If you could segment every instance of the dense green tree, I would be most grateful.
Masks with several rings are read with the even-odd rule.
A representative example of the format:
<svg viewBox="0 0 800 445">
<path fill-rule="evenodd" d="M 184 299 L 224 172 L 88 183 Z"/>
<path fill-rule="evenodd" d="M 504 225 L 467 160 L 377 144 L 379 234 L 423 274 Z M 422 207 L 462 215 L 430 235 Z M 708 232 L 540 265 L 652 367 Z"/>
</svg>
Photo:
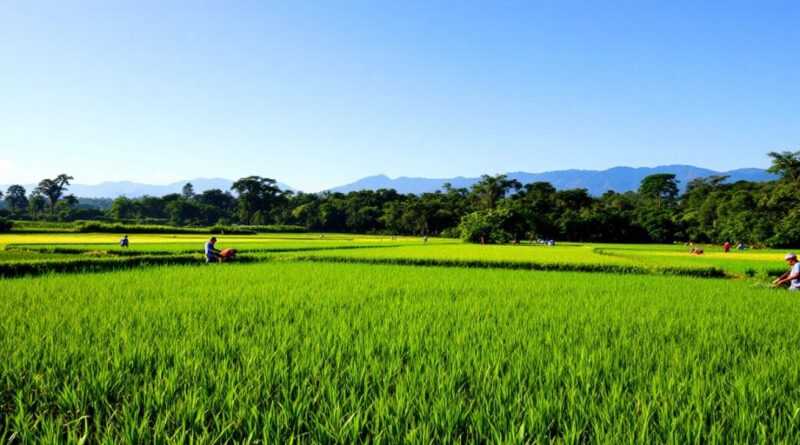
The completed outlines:
<svg viewBox="0 0 800 445">
<path fill-rule="evenodd" d="M 40 194 L 46 198 L 49 206 L 50 214 L 53 215 L 56 209 L 56 205 L 63 195 L 66 190 L 66 186 L 70 185 L 70 181 L 74 179 L 73 177 L 66 174 L 61 174 L 53 179 L 45 179 L 39 182 L 39 184 L 36 189 Z"/>
<path fill-rule="evenodd" d="M 273 179 L 256 176 L 249 176 L 251 177 L 242 178 L 233 183 L 232 190 L 236 191 L 238 195 L 240 221 L 244 224 L 266 224 L 275 222 L 273 217 L 276 212 L 287 202 L 286 193 L 277 186 L 277 182 Z"/>
<path fill-rule="evenodd" d="M 659 212 L 670 207 L 676 203 L 677 198 L 679 191 L 678 185 L 674 174 L 654 174 L 646 177 L 642 180 L 638 191 L 643 200 L 645 205 L 652 208 L 656 211 Z"/>
<path fill-rule="evenodd" d="M 109 215 L 116 220 L 128 220 L 137 216 L 135 202 L 125 196 L 116 198 L 112 203 L 112 207 L 109 211 Z"/>
<path fill-rule="evenodd" d="M 47 201 L 38 191 L 34 190 L 29 196 L 28 200 L 29 204 L 28 211 L 32 219 L 37 220 L 41 215 L 45 209 Z"/>
<path fill-rule="evenodd" d="M 135 200 L 135 206 L 137 214 L 137 218 L 141 221 L 157 221 L 161 220 L 165 221 L 168 217 L 166 210 L 166 205 L 173 200 L 180 198 L 180 195 L 174 194 L 161 197 L 144 196 Z"/>
<path fill-rule="evenodd" d="M 73 213 L 77 210 L 78 202 L 78 198 L 72 194 L 64 196 L 57 202 L 56 207 L 56 215 L 59 221 L 65 221 L 70 220 Z"/>
<path fill-rule="evenodd" d="M 767 170 L 768 172 L 780 175 L 782 180 L 792 182 L 796 182 L 800 180 L 800 151 L 794 152 L 785 151 L 781 152 L 769 152 L 768 155 L 772 160 L 771 165 Z"/>
<path fill-rule="evenodd" d="M 554 220 L 557 216 L 556 205 L 556 195 L 557 191 L 550 183 L 544 182 L 535 182 L 524 185 L 526 186 L 512 198 L 521 201 L 521 207 L 526 226 L 527 237 L 530 239 L 551 239 L 559 237 L 559 233 Z"/>
<path fill-rule="evenodd" d="M 13 226 L 14 222 L 3 217 L 0 217 L 0 233 L 7 232 L 11 231 L 11 230 Z"/>
<path fill-rule="evenodd" d="M 194 199 L 199 206 L 201 215 L 201 221 L 207 225 L 211 225 L 221 223 L 228 223 L 234 220 L 233 215 L 235 212 L 237 203 L 235 198 L 228 192 L 224 192 L 218 189 L 211 189 L 205 191 L 198 195 L 195 195 Z"/>
<path fill-rule="evenodd" d="M 677 182 L 674 174 L 654 174 L 646 177 L 642 180 L 638 191 L 642 201 L 639 213 L 638 224 L 646 230 L 652 241 L 663 243 L 672 241 L 676 232 L 677 226 L 674 219 L 679 191 Z"/>
<path fill-rule="evenodd" d="M 462 240 L 475 243 L 480 242 L 495 244 L 502 244 L 514 239 L 514 235 L 508 230 L 509 226 L 513 226 L 515 216 L 513 213 L 514 209 L 509 206 L 499 206 L 495 208 L 479 210 L 471 213 L 463 217 L 460 224 L 460 231 Z"/>
<path fill-rule="evenodd" d="M 169 223 L 176 226 L 191 225 L 202 225 L 205 223 L 207 226 L 210 221 L 204 220 L 201 207 L 192 200 L 181 197 L 180 199 L 176 199 L 166 204 L 165 209 L 169 217 Z"/>
<path fill-rule="evenodd" d="M 6 206 L 13 216 L 18 213 L 25 212 L 28 206 L 28 200 L 26 196 L 26 191 L 24 187 L 20 185 L 11 185 L 7 190 L 4 199 Z M 1 191 L 0 195 L 2 195 Z"/>
<path fill-rule="evenodd" d="M 481 180 L 472 186 L 470 193 L 478 209 L 494 209 L 499 201 L 505 197 L 510 190 L 519 190 L 522 186 L 518 180 L 510 179 L 505 175 L 498 175 L 494 176 L 486 175 L 482 175 Z"/>
<path fill-rule="evenodd" d="M 183 198 L 189 200 L 194 198 L 195 194 L 193 186 L 191 182 L 187 182 L 183 187 L 182 189 L 182 193 L 181 194 Z"/>
</svg>

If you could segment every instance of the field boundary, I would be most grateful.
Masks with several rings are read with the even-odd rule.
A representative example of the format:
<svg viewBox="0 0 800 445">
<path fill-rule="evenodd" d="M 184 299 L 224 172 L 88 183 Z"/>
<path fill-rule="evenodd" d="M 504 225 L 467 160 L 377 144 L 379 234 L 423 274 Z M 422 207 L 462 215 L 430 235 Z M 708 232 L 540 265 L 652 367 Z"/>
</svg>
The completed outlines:
<svg viewBox="0 0 800 445">
<path fill-rule="evenodd" d="M 4 251 L 63 254 L 73 254 L 77 255 L 94 253 L 111 256 L 132 256 L 155 255 L 173 255 L 202 253 L 202 249 L 197 248 L 168 251 L 160 251 L 156 250 L 150 251 L 124 250 L 119 248 L 107 250 L 101 250 L 85 248 L 71 247 L 54 247 L 49 244 L 10 244 L 5 247 Z M 364 249 L 373 248 L 386 248 L 401 247 L 401 245 L 360 245 L 356 246 L 329 246 L 287 247 L 271 249 L 262 248 L 256 249 L 250 249 L 242 248 L 236 250 L 242 254 L 261 253 L 282 253 L 312 251 Z"/>
<path fill-rule="evenodd" d="M 605 264 L 587 263 L 583 264 L 467 259 L 405 258 L 390 258 L 384 257 L 368 258 L 339 255 L 322 256 L 316 255 L 287 255 L 276 258 L 275 254 L 382 248 L 398 248 L 404 245 L 360 245 L 356 246 L 315 246 L 266 249 L 242 250 L 236 263 L 249 263 L 266 262 L 278 259 L 285 261 L 341 263 L 384 265 L 495 269 L 645 275 L 664 275 L 706 278 L 724 278 L 739 279 L 743 277 L 713 266 L 694 268 L 663 266 L 644 264 Z M 174 251 L 146 251 L 98 250 L 75 247 L 51 247 L 31 245 L 7 245 L 5 251 L 15 251 L 81 255 L 80 258 L 35 259 L 4 263 L 0 263 L 0 278 L 12 278 L 57 273 L 99 272 L 140 267 L 169 265 L 205 264 L 202 253 L 197 249 Z M 617 256 L 594 248 L 593 253 L 600 255 Z"/>
<path fill-rule="evenodd" d="M 545 263 L 508 261 L 456 260 L 420 258 L 361 258 L 338 256 L 294 256 L 286 258 L 298 261 L 308 262 L 350 263 L 413 266 L 452 267 L 544 271 L 603 273 L 650 275 L 667 275 L 706 278 L 732 278 L 724 270 L 713 267 L 698 269 L 663 267 L 651 267 L 639 265 Z"/>
<path fill-rule="evenodd" d="M 206 265 L 203 254 L 196 249 L 191 251 L 165 252 L 98 251 L 89 249 L 53 248 L 45 248 L 37 250 L 17 249 L 10 245 L 4 250 L 9 251 L 26 251 L 42 253 L 54 253 L 86 255 L 80 258 L 52 259 L 38 259 L 9 262 L 0 262 L 0 278 L 13 278 L 42 275 L 49 273 L 74 273 L 103 272 L 144 266 L 175 265 Z M 398 246 L 336 246 L 332 247 L 311 247 L 299 249 L 291 249 L 287 248 L 270 250 L 258 250 L 246 251 L 230 264 L 265 262 L 272 261 L 275 257 L 263 255 L 273 253 L 285 253 L 326 250 L 346 250 L 385 247 L 400 247 Z M 261 254 L 255 256 L 248 254 Z"/>
</svg>

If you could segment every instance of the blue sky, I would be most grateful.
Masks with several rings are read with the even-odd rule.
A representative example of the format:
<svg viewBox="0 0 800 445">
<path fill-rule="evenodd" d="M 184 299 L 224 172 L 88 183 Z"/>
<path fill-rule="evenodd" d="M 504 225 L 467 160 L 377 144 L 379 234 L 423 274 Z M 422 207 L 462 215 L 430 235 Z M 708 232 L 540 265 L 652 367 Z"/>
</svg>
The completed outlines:
<svg viewBox="0 0 800 445">
<path fill-rule="evenodd" d="M 124 179 L 156 183 L 199 177 L 268 176 L 306 191 L 315 191 L 371 175 L 444 177 L 524 170 L 531 172 L 569 168 L 602 169 L 619 165 L 644 166 L 684 163 L 722 170 L 769 165 L 765 152 L 800 149 L 800 2 L 594 1 L 541 2 L 343 1 L 275 2 L 83 1 L 0 1 L 0 183 L 33 182 L 65 172 L 84 184 Z"/>
</svg>

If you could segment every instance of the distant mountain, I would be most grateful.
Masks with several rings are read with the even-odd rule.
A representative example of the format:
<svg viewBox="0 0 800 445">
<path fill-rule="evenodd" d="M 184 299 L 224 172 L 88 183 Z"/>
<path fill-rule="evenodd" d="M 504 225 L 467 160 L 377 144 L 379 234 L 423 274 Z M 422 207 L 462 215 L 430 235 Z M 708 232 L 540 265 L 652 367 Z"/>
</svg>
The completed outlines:
<svg viewBox="0 0 800 445">
<path fill-rule="evenodd" d="M 73 194 L 78 197 L 89 198 L 115 198 L 121 196 L 132 198 L 144 196 L 162 196 L 173 193 L 180 193 L 187 182 L 192 183 L 195 193 L 201 193 L 206 190 L 217 189 L 229 191 L 233 181 L 222 178 L 196 178 L 189 180 L 178 181 L 165 185 L 155 185 L 125 181 L 105 182 L 95 185 L 73 184 L 68 187 L 68 193 Z M 292 190 L 292 188 L 283 183 L 277 183 L 282 190 Z M 29 193 L 35 188 L 36 184 L 23 185 Z M 0 190 L 4 192 L 9 185 L 1 185 Z"/>
<path fill-rule="evenodd" d="M 688 165 L 669 165 L 649 168 L 616 167 L 602 171 L 592 170 L 566 170 L 537 173 L 517 172 L 508 172 L 508 176 L 524 184 L 540 181 L 550 182 L 557 189 L 586 188 L 591 195 L 598 196 L 610 189 L 620 193 L 638 189 L 641 180 L 648 175 L 663 173 L 675 174 L 682 191 L 687 183 L 696 178 L 717 175 L 729 175 L 728 183 L 742 180 L 753 181 L 770 181 L 778 178 L 762 169 L 752 168 L 739 169 L 726 172 L 720 172 Z M 426 178 L 400 177 L 392 179 L 384 175 L 377 175 L 363 178 L 352 183 L 330 189 L 333 192 L 347 193 L 351 191 L 366 189 L 372 190 L 385 189 L 394 189 L 401 193 L 412 193 L 417 194 L 441 190 L 444 183 L 449 183 L 454 187 L 469 187 L 481 179 L 463 177 L 430 179 Z"/>
<path fill-rule="evenodd" d="M 173 193 L 180 193 L 187 182 L 191 183 L 194 189 L 195 193 L 200 193 L 206 190 L 213 189 L 219 189 L 225 191 L 230 189 L 232 181 L 221 178 L 197 178 L 195 179 L 175 182 L 165 185 L 154 185 L 127 181 L 109 182 L 105 182 L 95 185 L 72 184 L 69 188 L 69 193 L 82 197 L 109 197 L 114 198 L 120 196 L 125 196 L 131 198 L 146 196 L 162 196 Z"/>
<path fill-rule="evenodd" d="M 658 173 L 672 173 L 676 175 L 682 191 L 691 179 L 716 175 L 729 175 L 728 183 L 741 180 L 754 181 L 767 181 L 777 179 L 777 176 L 767 173 L 764 169 L 749 168 L 720 172 L 688 165 L 671 165 L 649 168 L 616 167 L 602 171 L 592 170 L 566 170 L 537 173 L 529 173 L 520 171 L 506 173 L 510 177 L 516 179 L 524 184 L 540 181 L 548 182 L 558 189 L 587 188 L 590 194 L 597 196 L 609 190 L 620 192 L 636 190 L 644 177 Z M 85 198 L 115 198 L 122 195 L 131 198 L 143 196 L 161 196 L 172 193 L 180 193 L 186 182 L 191 182 L 196 193 L 215 188 L 225 191 L 229 191 L 233 181 L 223 178 L 197 178 L 189 180 L 178 181 L 165 185 L 154 185 L 128 181 L 106 182 L 95 185 L 74 184 L 68 187 L 68 193 Z M 463 187 L 467 188 L 481 180 L 475 177 L 435 178 L 403 177 L 392 179 L 385 175 L 377 175 L 363 178 L 355 182 L 330 189 L 330 191 L 345 193 L 358 190 L 394 189 L 401 193 L 411 193 L 418 194 L 440 190 L 443 184 L 448 183 L 457 188 Z M 279 182 L 278 186 L 284 190 L 296 190 Z M 25 188 L 29 192 L 35 188 L 36 184 L 26 184 Z M 5 191 L 9 185 L 0 185 L 0 191 Z"/>
<path fill-rule="evenodd" d="M 401 177 L 392 179 L 385 175 L 376 175 L 363 178 L 352 183 L 330 189 L 331 192 L 336 192 L 347 193 L 352 191 L 363 190 L 394 189 L 401 193 L 410 193 L 419 194 L 429 192 L 433 192 L 437 190 L 442 189 L 442 185 L 449 182 L 453 187 L 469 187 L 480 179 L 478 178 L 467 178 L 463 177 L 449 178 L 437 178 Z"/>
</svg>

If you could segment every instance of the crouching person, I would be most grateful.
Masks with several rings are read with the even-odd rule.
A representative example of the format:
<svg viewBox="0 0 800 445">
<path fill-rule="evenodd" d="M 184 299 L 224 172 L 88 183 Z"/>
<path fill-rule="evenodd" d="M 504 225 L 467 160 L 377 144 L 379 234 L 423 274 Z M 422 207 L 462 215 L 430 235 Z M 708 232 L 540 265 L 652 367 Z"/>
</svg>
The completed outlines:
<svg viewBox="0 0 800 445">
<path fill-rule="evenodd" d="M 791 268 L 775 280 L 773 282 L 776 286 L 780 286 L 788 284 L 788 289 L 792 291 L 800 290 L 800 263 L 795 253 L 789 253 L 785 256 L 785 260 Z"/>
<path fill-rule="evenodd" d="M 222 250 L 220 254 L 220 261 L 225 262 L 231 261 L 236 259 L 237 251 L 236 249 L 228 248 L 223 250 Z"/>
</svg>

